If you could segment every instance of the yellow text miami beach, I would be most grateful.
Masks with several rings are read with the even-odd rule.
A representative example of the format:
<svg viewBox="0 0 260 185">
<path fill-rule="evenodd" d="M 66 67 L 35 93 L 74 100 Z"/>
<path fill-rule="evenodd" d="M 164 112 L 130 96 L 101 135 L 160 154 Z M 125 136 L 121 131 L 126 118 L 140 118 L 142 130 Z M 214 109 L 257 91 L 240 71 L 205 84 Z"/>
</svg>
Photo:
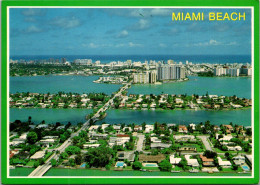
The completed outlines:
<svg viewBox="0 0 260 185">
<path fill-rule="evenodd" d="M 246 16 L 245 12 L 241 13 L 242 12 L 234 12 L 230 13 L 224 12 L 226 13 L 220 12 L 209 12 L 207 18 L 210 21 L 226 21 L 224 20 L 233 21 L 239 21 L 243 20 L 244 21 L 246 20 Z M 193 13 L 195 12 L 189 13 L 178 12 L 178 13 L 173 12 L 172 15 L 172 21 L 204 21 L 206 16 L 205 16 L 203 12 Z"/>
</svg>

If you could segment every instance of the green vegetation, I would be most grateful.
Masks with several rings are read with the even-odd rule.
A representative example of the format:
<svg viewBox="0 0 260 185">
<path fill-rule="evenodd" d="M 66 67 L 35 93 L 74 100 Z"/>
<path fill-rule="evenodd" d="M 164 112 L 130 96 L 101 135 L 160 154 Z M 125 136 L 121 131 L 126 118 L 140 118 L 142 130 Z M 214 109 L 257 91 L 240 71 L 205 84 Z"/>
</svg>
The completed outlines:
<svg viewBox="0 0 260 185">
<path fill-rule="evenodd" d="M 204 77 L 213 77 L 214 75 L 215 74 L 211 71 L 207 71 L 209 72 L 200 72 L 196 73 L 199 75 L 197 76 Z"/>
</svg>

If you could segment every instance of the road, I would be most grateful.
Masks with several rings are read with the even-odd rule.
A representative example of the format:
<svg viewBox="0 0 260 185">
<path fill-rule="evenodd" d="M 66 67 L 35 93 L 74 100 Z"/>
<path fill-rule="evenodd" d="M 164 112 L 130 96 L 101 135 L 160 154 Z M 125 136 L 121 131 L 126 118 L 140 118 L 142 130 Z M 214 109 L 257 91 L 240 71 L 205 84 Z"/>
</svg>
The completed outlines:
<svg viewBox="0 0 260 185">
<path fill-rule="evenodd" d="M 43 175 L 52 167 L 50 163 L 51 159 L 53 159 L 57 160 L 59 157 L 60 153 L 64 152 L 65 150 L 71 143 L 72 138 L 79 135 L 80 132 L 88 128 L 90 122 L 90 118 L 89 120 L 87 120 L 79 130 L 74 133 L 71 134 L 71 135 L 61 146 L 54 150 L 54 151 L 58 151 L 58 153 L 55 152 L 52 156 L 49 157 L 47 161 L 43 165 L 39 166 L 33 171 L 29 174 L 30 177 L 35 176 L 41 176 Z M 105 112 L 113 102 L 114 99 L 122 94 L 123 91 L 127 90 L 130 86 L 132 82 L 131 80 L 129 83 L 120 88 L 119 92 L 114 95 L 108 102 L 103 105 L 91 119 L 93 120 L 93 122 L 97 121 L 99 117 L 101 112 Z"/>
<path fill-rule="evenodd" d="M 211 146 L 213 144 L 209 143 L 208 138 L 210 136 L 196 136 L 201 139 L 207 151 L 208 150 L 213 151 L 213 150 Z"/>
<path fill-rule="evenodd" d="M 143 134 L 138 134 L 137 136 L 138 138 L 136 151 L 140 152 L 143 151 L 143 144 L 145 137 Z"/>
</svg>

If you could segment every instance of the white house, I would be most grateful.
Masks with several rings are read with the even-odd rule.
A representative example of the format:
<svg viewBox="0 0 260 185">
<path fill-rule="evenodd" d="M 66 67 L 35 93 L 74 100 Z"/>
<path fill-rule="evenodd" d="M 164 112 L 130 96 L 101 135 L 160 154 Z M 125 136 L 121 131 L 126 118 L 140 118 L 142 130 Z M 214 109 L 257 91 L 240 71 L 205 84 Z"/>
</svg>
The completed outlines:
<svg viewBox="0 0 260 185">
<path fill-rule="evenodd" d="M 197 167 L 199 167 L 199 164 L 197 159 L 190 159 L 190 156 L 192 155 L 185 155 L 185 159 L 187 160 L 188 166 Z"/>
<path fill-rule="evenodd" d="M 219 165 L 224 168 L 228 168 L 232 166 L 231 165 L 230 161 L 223 161 L 222 158 L 218 157 L 217 157 Z"/>
<path fill-rule="evenodd" d="M 181 158 L 175 158 L 174 155 L 171 155 L 170 158 L 170 163 L 173 164 L 179 164 L 181 160 Z"/>
</svg>

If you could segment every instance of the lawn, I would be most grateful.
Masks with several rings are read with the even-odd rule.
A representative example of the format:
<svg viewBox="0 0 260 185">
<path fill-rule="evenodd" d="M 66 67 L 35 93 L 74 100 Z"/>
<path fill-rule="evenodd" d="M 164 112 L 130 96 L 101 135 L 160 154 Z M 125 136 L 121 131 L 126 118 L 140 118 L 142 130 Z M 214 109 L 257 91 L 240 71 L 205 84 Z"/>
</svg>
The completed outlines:
<svg viewBox="0 0 260 185">
<path fill-rule="evenodd" d="M 172 170 L 177 171 L 182 171 L 184 170 L 180 167 L 176 165 L 173 169 L 172 167 Z"/>
<path fill-rule="evenodd" d="M 34 165 L 34 161 L 29 161 L 26 165 L 26 166 L 30 166 L 33 167 Z"/>
</svg>

